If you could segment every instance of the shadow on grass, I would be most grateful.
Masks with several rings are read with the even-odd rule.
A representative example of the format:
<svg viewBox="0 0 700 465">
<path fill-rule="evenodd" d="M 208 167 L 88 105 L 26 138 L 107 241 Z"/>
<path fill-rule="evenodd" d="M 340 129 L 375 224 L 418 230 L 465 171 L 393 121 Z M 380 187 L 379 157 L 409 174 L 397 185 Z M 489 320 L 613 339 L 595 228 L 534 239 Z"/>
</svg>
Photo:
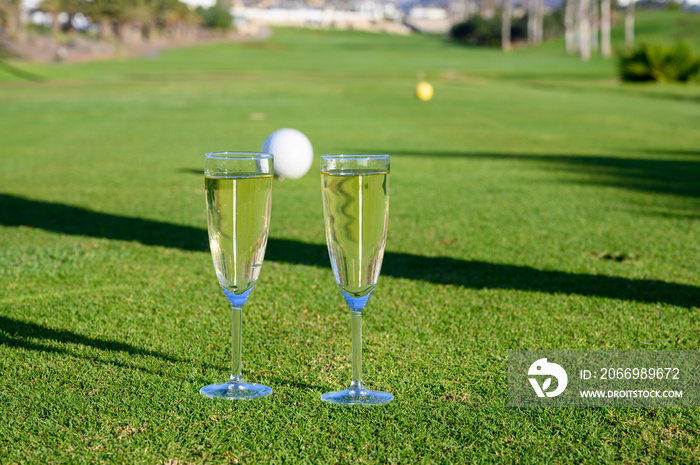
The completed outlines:
<svg viewBox="0 0 700 465">
<path fill-rule="evenodd" d="M 700 306 L 700 287 L 654 280 L 642 280 L 537 269 L 529 266 L 500 264 L 456 259 L 449 257 L 429 257 L 406 253 L 386 252 L 382 272 L 386 276 L 475 289 L 504 289 L 542 292 L 554 294 L 574 294 L 650 303 L 666 303 L 687 308 Z M 208 252 L 207 232 L 203 229 L 144 219 L 107 214 L 76 207 L 28 199 L 8 194 L 0 194 L 0 225 L 32 227 L 65 234 L 138 242 L 142 244 L 176 248 L 189 251 Z M 305 243 L 294 240 L 269 238 L 266 260 L 316 267 L 330 267 L 326 245 Z"/>
<path fill-rule="evenodd" d="M 141 355 L 156 358 L 166 362 L 179 363 L 189 363 L 184 360 L 156 351 L 146 350 L 130 344 L 114 341 L 84 336 L 64 329 L 52 329 L 38 324 L 10 318 L 5 316 L 0 316 L 0 345 L 16 348 L 20 347 L 28 350 L 65 355 L 103 364 L 113 365 L 121 368 L 159 375 L 167 375 L 164 371 L 145 368 L 132 363 L 128 364 L 114 360 L 105 360 L 101 358 L 83 355 L 61 347 L 56 347 L 28 340 L 32 339 L 40 339 L 46 341 L 53 341 L 64 344 L 76 344 L 113 352 L 121 352 L 133 355 Z M 206 368 L 222 369 L 221 367 L 205 363 L 200 363 L 196 365 Z"/>
<path fill-rule="evenodd" d="M 700 150 L 677 149 L 673 149 L 651 150 L 646 149 L 642 151 L 645 153 L 654 154 L 677 155 L 693 157 L 700 157 Z"/>
<path fill-rule="evenodd" d="M 609 76 L 563 74 L 559 73 L 553 76 L 547 76 L 545 81 L 539 80 L 543 77 L 538 74 L 506 74 L 504 78 L 519 81 L 525 85 L 532 88 L 550 91 L 564 91 L 568 92 L 612 95 L 616 97 L 623 96 L 631 96 L 659 100 L 665 100 L 694 103 L 700 103 L 700 96 L 673 92 L 660 92 L 648 83 L 624 83 L 619 86 L 605 86 L 575 85 L 564 80 L 585 80 L 589 82 L 596 79 L 608 80 Z M 559 79 L 563 81 L 557 83 Z"/>
<path fill-rule="evenodd" d="M 16 67 L 11 65 L 4 60 L 0 58 L 0 69 L 15 77 L 26 80 L 36 82 L 40 82 L 44 80 L 44 78 L 38 75 L 28 72 Z"/>
<path fill-rule="evenodd" d="M 0 225 L 11 226 L 26 226 L 71 235 L 89 236 L 116 240 L 135 241 L 145 245 L 160 246 L 195 251 L 208 251 L 208 241 L 206 231 L 196 228 L 131 217 L 125 217 L 92 211 L 83 208 L 41 201 L 37 201 L 7 194 L 0 194 Z"/>
<path fill-rule="evenodd" d="M 510 154 L 482 152 L 450 151 L 390 151 L 373 149 L 369 151 L 365 149 L 355 153 L 388 153 L 399 156 L 450 157 L 480 159 L 506 160 L 545 163 L 555 168 L 582 176 L 580 183 L 617 187 L 626 189 L 695 198 L 700 198 L 700 151 L 669 151 L 668 154 L 681 154 L 689 156 L 698 156 L 699 160 L 665 160 L 645 158 L 626 158 L 609 156 L 563 155 L 548 155 L 524 153 Z"/>
<path fill-rule="evenodd" d="M 667 212 L 655 212 L 649 213 L 649 215 L 662 217 L 672 219 L 679 219 L 683 220 L 696 221 L 700 220 L 700 214 L 692 214 L 680 212 L 672 211 Z"/>
<path fill-rule="evenodd" d="M 185 168 L 181 168 L 177 170 L 177 172 L 184 173 L 193 174 L 197 175 L 204 176 L 204 169 Z"/>
<path fill-rule="evenodd" d="M 93 362 L 110 365 L 129 370 L 136 370 L 144 373 L 165 375 L 166 373 L 155 372 L 152 370 L 132 364 L 128 364 L 113 360 L 104 360 L 97 357 L 84 356 L 68 350 L 43 344 L 34 343 L 26 339 L 26 337 L 37 337 L 33 334 L 22 337 L 7 337 L 1 333 L 4 329 L 1 322 L 0 325 L 0 346 L 4 345 L 5 347 L 18 348 L 40 352 L 53 353 L 77 358 Z M 22 324 L 19 320 L 13 320 Z"/>
<path fill-rule="evenodd" d="M 38 345 L 23 339 L 28 338 L 34 338 L 57 341 L 63 343 L 73 343 L 104 350 L 128 353 L 134 355 L 145 355 L 172 362 L 179 362 L 177 358 L 169 356 L 160 352 L 143 349 L 124 343 L 84 336 L 70 331 L 59 329 L 53 329 L 33 323 L 17 320 L 4 316 L 0 316 L 0 330 L 13 337 L 10 338 L 0 334 L 0 343 L 7 345 L 17 345 L 29 348 L 36 346 L 45 351 L 62 351 L 42 345 Z"/>
<path fill-rule="evenodd" d="M 34 351 L 59 354 L 114 366 L 124 369 L 135 370 L 145 373 L 164 375 L 166 373 L 154 372 L 149 369 L 133 364 L 128 364 L 113 360 L 105 360 L 98 357 L 92 357 L 78 354 L 60 347 L 56 347 L 31 341 L 30 338 L 66 343 L 78 344 L 102 350 L 154 357 L 169 362 L 181 362 L 178 359 L 159 352 L 142 349 L 132 345 L 119 342 L 88 337 L 66 330 L 48 328 L 34 323 L 14 319 L 0 315 L 0 345 Z"/>
</svg>

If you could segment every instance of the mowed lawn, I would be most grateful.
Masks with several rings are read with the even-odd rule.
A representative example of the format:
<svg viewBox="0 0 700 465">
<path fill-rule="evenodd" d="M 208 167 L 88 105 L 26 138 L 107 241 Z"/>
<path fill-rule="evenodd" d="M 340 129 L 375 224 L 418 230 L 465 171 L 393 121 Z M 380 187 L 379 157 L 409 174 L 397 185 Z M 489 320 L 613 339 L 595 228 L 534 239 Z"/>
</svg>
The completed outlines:
<svg viewBox="0 0 700 465">
<path fill-rule="evenodd" d="M 30 65 L 15 61 L 0 70 L 0 455 L 2 463 L 289 463 L 408 462 L 678 463 L 700 461 L 699 409 L 520 409 L 507 407 L 508 350 L 553 349 L 608 350 L 700 350 L 700 85 L 620 85 L 612 59 L 583 62 L 565 55 L 560 41 L 510 53 L 460 47 L 437 37 L 410 37 L 280 29 L 264 42 L 207 45 L 168 51 L 154 57 L 65 65 Z M 349 316 L 332 275 L 325 245 L 317 157 L 310 173 L 300 180 L 275 181 L 270 239 L 260 280 L 244 312 L 244 377 L 273 387 L 273 396 L 252 402 L 211 401 L 197 393 L 200 386 L 228 379 L 231 318 L 208 252 L 202 168 L 205 151 L 259 150 L 266 135 L 282 126 L 300 129 L 310 138 L 316 155 L 327 153 L 389 153 L 392 157 L 389 237 L 382 274 L 364 317 L 364 376 L 367 387 L 393 392 L 395 401 L 379 408 L 347 408 L 321 403 L 321 393 L 347 387 L 350 377 Z M 699 16 L 640 12 L 638 35 L 682 36 Z M 420 71 L 435 86 L 435 98 L 424 104 L 411 96 Z"/>
</svg>

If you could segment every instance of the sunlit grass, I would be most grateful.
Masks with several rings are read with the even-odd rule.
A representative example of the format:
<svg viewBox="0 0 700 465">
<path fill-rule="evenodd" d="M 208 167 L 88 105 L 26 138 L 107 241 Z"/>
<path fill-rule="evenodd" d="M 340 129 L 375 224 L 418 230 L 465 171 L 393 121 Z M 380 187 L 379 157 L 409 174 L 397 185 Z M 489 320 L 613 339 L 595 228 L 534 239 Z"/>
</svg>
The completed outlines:
<svg viewBox="0 0 700 465">
<path fill-rule="evenodd" d="M 641 349 L 698 350 L 700 297 L 700 149 L 698 86 L 622 86 L 616 82 L 613 62 L 599 60 L 586 64 L 563 54 L 561 44 L 504 55 L 498 51 L 466 49 L 433 37 L 398 37 L 358 33 L 279 30 L 265 45 L 218 44 L 164 52 L 158 57 L 73 65 L 25 66 L 45 79 L 37 83 L 1 75 L 0 100 L 0 452 L 4 462 L 65 463 L 393 462 L 698 462 L 700 416 L 695 409 L 515 409 L 507 407 L 507 351 L 522 349 Z M 227 380 L 230 320 L 207 249 L 202 169 L 204 152 L 216 150 L 259 150 L 266 135 L 281 127 L 295 127 L 309 136 L 316 153 L 388 153 L 392 155 L 390 225 L 383 273 L 365 315 L 365 385 L 394 393 L 395 402 L 380 408 L 346 409 L 322 404 L 320 393 L 346 387 L 349 380 L 349 318 L 332 276 L 324 241 L 318 163 L 299 181 L 274 182 L 271 237 L 261 278 L 244 313 L 244 376 L 274 388 L 272 397 L 249 403 L 212 402 L 196 393 L 203 384 Z M 435 87 L 435 98 L 426 104 L 412 98 L 417 73 L 423 71 Z"/>
</svg>

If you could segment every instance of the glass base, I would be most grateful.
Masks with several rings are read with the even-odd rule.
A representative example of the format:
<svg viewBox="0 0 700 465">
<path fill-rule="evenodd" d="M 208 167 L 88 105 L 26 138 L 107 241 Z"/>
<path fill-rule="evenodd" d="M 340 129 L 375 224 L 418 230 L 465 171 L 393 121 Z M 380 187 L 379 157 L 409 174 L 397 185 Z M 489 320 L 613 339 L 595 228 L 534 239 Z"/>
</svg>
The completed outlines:
<svg viewBox="0 0 700 465">
<path fill-rule="evenodd" d="M 221 398 L 231 400 L 250 400 L 264 397 L 269 395 L 273 392 L 270 387 L 260 384 L 240 382 L 228 382 L 226 383 L 209 385 L 201 388 L 199 392 L 203 395 L 209 398 Z"/>
<path fill-rule="evenodd" d="M 360 384 L 359 386 L 353 385 L 348 389 L 341 391 L 324 393 L 321 397 L 322 400 L 342 405 L 376 405 L 385 404 L 393 400 L 393 395 L 389 393 L 380 391 L 373 391 L 366 389 Z"/>
</svg>

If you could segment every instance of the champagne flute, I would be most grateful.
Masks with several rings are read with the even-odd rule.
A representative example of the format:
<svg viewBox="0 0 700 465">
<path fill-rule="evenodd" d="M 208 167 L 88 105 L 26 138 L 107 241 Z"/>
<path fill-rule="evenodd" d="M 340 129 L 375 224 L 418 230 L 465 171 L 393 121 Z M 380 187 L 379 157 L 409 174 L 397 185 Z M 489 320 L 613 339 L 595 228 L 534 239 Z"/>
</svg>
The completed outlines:
<svg viewBox="0 0 700 465">
<path fill-rule="evenodd" d="M 222 152 L 205 154 L 205 179 L 209 243 L 217 277 L 224 294 L 232 307 L 232 370 L 230 379 L 227 383 L 209 385 L 200 389 L 200 393 L 210 398 L 241 399 L 254 399 L 272 394 L 271 388 L 263 385 L 244 382 L 242 375 L 241 353 L 242 349 L 241 329 L 242 309 L 248 299 L 259 276 L 263 261 L 268 236 L 271 206 L 273 171 L 273 156 L 267 153 Z"/>
<path fill-rule="evenodd" d="M 326 401 L 346 405 L 371 405 L 388 403 L 394 398 L 390 393 L 365 389 L 362 382 L 362 312 L 375 288 L 379 276 L 386 240 L 389 199 L 389 155 L 323 155 L 321 159 L 322 192 L 326 238 L 333 271 L 340 290 L 351 311 L 352 357 L 352 379 L 350 388 L 342 391 L 325 393 L 320 397 Z"/>
</svg>

